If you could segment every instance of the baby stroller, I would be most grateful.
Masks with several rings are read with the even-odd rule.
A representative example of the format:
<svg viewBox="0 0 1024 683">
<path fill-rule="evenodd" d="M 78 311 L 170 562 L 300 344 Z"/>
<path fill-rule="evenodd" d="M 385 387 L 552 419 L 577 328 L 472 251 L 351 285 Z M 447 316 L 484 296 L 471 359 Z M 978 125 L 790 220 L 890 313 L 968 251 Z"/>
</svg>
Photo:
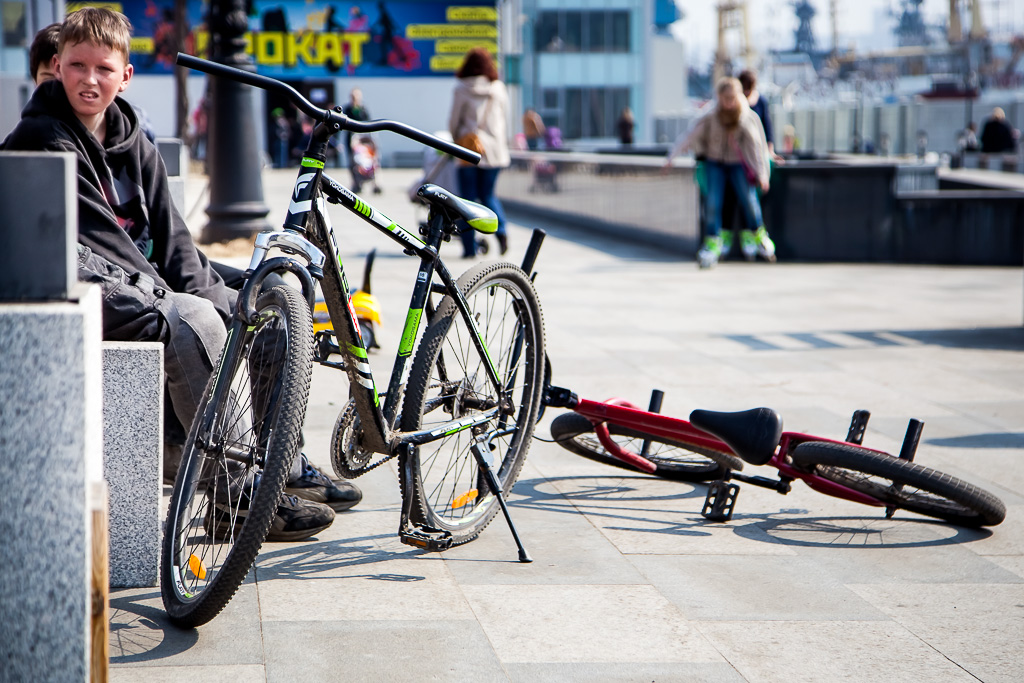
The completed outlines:
<svg viewBox="0 0 1024 683">
<path fill-rule="evenodd" d="M 417 195 L 417 191 L 423 184 L 430 183 L 443 188 L 457 195 L 458 191 L 457 167 L 454 158 L 450 156 L 431 149 L 424 150 L 423 173 L 408 189 L 409 200 L 417 207 L 417 222 L 421 227 L 425 227 L 427 203 Z M 486 254 L 489 248 L 487 242 L 482 239 L 477 239 L 477 253 Z M 437 132 L 435 136 L 451 141 L 451 136 L 446 132 Z"/>
<path fill-rule="evenodd" d="M 528 190 L 532 192 L 542 191 L 549 193 L 557 193 L 559 189 L 557 177 L 557 167 L 555 163 L 546 159 L 540 159 L 533 162 L 533 181 Z M 552 126 L 545 129 L 545 145 L 547 150 L 559 150 L 562 146 L 560 129 Z"/>
<path fill-rule="evenodd" d="M 374 195 L 382 192 L 376 180 L 376 175 L 380 167 L 379 155 L 375 140 L 369 135 L 361 135 L 353 138 L 352 143 L 352 158 L 353 190 L 357 193 L 361 192 L 363 185 L 368 182 L 372 182 Z"/>
</svg>

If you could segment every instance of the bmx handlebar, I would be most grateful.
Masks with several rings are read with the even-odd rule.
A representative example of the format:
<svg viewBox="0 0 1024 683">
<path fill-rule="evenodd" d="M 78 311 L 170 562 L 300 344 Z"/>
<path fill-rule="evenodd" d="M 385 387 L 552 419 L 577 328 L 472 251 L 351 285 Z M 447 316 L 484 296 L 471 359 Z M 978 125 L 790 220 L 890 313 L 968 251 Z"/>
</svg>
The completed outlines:
<svg viewBox="0 0 1024 683">
<path fill-rule="evenodd" d="M 178 52 L 176 60 L 178 65 L 206 73 L 212 76 L 227 78 L 245 84 L 266 90 L 276 92 L 288 98 L 301 111 L 317 121 L 330 126 L 337 126 L 337 130 L 345 130 L 359 132 L 391 131 L 473 164 L 477 164 L 480 160 L 479 154 L 398 121 L 382 119 L 362 122 L 353 120 L 340 111 L 319 108 L 303 96 L 290 85 L 269 77 Z"/>
</svg>

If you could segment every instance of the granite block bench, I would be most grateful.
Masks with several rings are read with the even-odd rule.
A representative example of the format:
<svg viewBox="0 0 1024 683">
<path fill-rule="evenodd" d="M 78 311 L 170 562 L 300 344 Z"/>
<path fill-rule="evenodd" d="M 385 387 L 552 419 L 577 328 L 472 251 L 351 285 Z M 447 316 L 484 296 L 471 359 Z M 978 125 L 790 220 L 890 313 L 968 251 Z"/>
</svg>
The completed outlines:
<svg viewBox="0 0 1024 683">
<path fill-rule="evenodd" d="M 158 581 L 162 518 L 163 380 L 163 345 L 158 343 L 128 342 L 103 342 L 102 347 L 103 425 L 104 476 L 109 489 L 109 555 L 111 587 L 132 587 L 155 586 Z"/>
</svg>

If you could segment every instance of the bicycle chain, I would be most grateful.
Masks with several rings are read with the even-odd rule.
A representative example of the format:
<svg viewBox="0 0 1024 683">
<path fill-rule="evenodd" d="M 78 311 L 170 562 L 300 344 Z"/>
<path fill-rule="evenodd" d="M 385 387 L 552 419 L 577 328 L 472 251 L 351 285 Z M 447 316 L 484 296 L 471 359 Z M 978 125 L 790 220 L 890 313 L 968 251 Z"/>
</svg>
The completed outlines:
<svg viewBox="0 0 1024 683">
<path fill-rule="evenodd" d="M 349 473 L 354 473 L 348 478 L 354 478 L 365 474 L 395 457 L 395 455 L 386 455 L 376 462 L 370 465 L 361 467 L 358 469 L 346 468 Z"/>
</svg>

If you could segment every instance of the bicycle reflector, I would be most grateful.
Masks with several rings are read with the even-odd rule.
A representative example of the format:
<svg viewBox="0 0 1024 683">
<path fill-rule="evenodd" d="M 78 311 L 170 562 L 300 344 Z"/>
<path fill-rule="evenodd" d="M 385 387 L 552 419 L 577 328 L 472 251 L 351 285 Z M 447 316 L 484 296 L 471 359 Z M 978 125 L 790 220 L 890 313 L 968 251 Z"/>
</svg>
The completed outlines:
<svg viewBox="0 0 1024 683">
<path fill-rule="evenodd" d="M 204 564 L 201 559 L 194 554 L 191 554 L 188 560 L 188 567 L 192 574 L 198 579 L 203 580 L 206 578 L 207 572 Z"/>
</svg>

